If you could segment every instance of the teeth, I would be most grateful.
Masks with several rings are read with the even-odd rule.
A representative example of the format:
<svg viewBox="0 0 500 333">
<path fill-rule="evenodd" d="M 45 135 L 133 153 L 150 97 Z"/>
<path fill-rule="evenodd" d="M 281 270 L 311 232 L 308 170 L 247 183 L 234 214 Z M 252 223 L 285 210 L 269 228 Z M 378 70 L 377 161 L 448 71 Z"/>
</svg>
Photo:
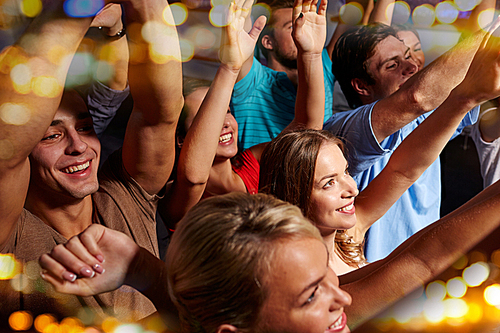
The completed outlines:
<svg viewBox="0 0 500 333">
<path fill-rule="evenodd" d="M 86 163 L 76 166 L 71 166 L 67 168 L 63 169 L 63 172 L 70 174 L 75 172 L 83 170 L 88 168 L 90 163 L 88 160 Z"/>
<path fill-rule="evenodd" d="M 337 210 L 337 211 L 341 212 L 348 211 L 352 210 L 352 209 L 354 205 L 353 203 L 349 205 Z"/>
<path fill-rule="evenodd" d="M 331 329 L 335 329 L 341 326 L 342 320 L 342 316 L 341 316 L 328 328 Z"/>
<path fill-rule="evenodd" d="M 224 143 L 230 141 L 232 137 L 232 133 L 228 133 L 228 134 L 223 135 L 219 137 L 219 143 Z"/>
</svg>

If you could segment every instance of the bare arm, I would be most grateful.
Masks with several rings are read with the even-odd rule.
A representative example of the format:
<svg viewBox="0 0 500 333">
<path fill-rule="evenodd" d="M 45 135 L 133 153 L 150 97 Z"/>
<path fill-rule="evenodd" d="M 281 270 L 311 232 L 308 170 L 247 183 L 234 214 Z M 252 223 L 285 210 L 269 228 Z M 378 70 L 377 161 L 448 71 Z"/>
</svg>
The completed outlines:
<svg viewBox="0 0 500 333">
<path fill-rule="evenodd" d="M 71 58 L 90 25 L 91 18 L 71 18 L 66 16 L 62 7 L 62 1 L 52 1 L 44 4 L 43 12 L 34 20 L 16 43 L 3 51 L 0 61 L 0 65 L 7 70 L 0 73 L 0 143 L 0 214 L 1 218 L 0 247 L 5 243 L 14 228 L 23 207 L 28 187 L 30 169 L 28 159 L 28 155 L 40 140 L 53 119 L 60 102 L 67 73 Z M 31 82 L 20 87 L 15 84 L 15 72 L 22 67 L 12 67 L 11 59 L 18 61 L 31 73 Z M 57 49 L 59 58 L 53 57 Z M 27 87 L 27 93 L 18 93 L 18 89 L 24 92 Z"/>
<path fill-rule="evenodd" d="M 447 100 L 408 136 L 394 152 L 385 168 L 360 194 L 356 202 L 358 221 L 354 229 L 358 241 L 363 239 L 365 233 L 372 224 L 381 217 L 436 159 L 468 111 L 486 99 L 494 98 L 500 94 L 500 71 L 498 61 L 499 37 L 485 38 L 483 45 L 477 53 L 463 82 L 453 90 Z"/>
<path fill-rule="evenodd" d="M 487 33 L 481 30 L 461 42 L 427 66 L 404 83 L 399 90 L 375 104 L 372 114 L 372 126 L 376 139 L 380 142 L 422 114 L 436 108 L 444 102 L 452 90 L 463 80 L 473 58 L 483 38 Z"/>
<path fill-rule="evenodd" d="M 292 20 L 294 24 L 292 35 L 298 50 L 297 58 L 298 74 L 298 79 L 297 96 L 295 104 L 295 115 L 293 121 L 283 130 L 286 131 L 299 127 L 318 129 L 322 129 L 324 118 L 325 94 L 322 55 L 323 48 L 326 38 L 326 17 L 327 1 L 322 1 L 318 9 L 317 6 L 317 0 L 309 1 L 295 0 Z"/>
<path fill-rule="evenodd" d="M 231 163 L 228 158 L 215 174 L 211 173 L 212 167 L 219 142 L 219 138 L 228 111 L 231 94 L 239 72 L 244 62 L 253 52 L 258 36 L 265 23 L 265 18 L 260 16 L 249 33 L 245 32 L 244 27 L 245 20 L 250 11 L 253 0 L 238 0 L 231 3 L 230 12 L 230 24 L 224 28 L 223 40 L 221 47 L 221 63 L 209 90 L 186 136 L 180 153 L 176 179 L 172 189 L 161 203 L 160 208 L 164 216 L 173 224 L 182 218 L 187 211 L 199 201 L 208 183 L 217 188 L 225 188 L 229 191 L 246 191 L 245 185 L 231 169 Z M 237 138 L 237 133 L 232 134 Z"/>
<path fill-rule="evenodd" d="M 350 327 L 354 328 L 422 284 L 428 282 L 454 263 L 460 256 L 466 253 L 479 242 L 500 226 L 500 183 L 499 181 L 482 192 L 466 204 L 466 209 L 462 208 L 432 224 L 410 238 L 386 258 L 355 271 L 341 276 L 341 287 L 350 293 L 353 299 L 351 306 L 345 309 Z"/>
<path fill-rule="evenodd" d="M 133 20 L 143 26 L 143 31 L 147 31 L 146 40 L 134 34 L 129 41 L 133 47 L 143 48 L 149 51 L 143 63 L 129 63 L 129 83 L 134 102 L 134 107 L 127 128 L 124 141 L 122 155 L 124 166 L 128 173 L 150 194 L 157 193 L 165 184 L 171 172 L 173 166 L 175 153 L 175 131 L 179 115 L 183 104 L 181 58 L 179 42 L 175 26 L 165 23 L 164 18 L 173 22 L 172 14 L 167 2 L 163 0 L 132 0 L 133 9 L 129 8 L 127 21 Z"/>
</svg>

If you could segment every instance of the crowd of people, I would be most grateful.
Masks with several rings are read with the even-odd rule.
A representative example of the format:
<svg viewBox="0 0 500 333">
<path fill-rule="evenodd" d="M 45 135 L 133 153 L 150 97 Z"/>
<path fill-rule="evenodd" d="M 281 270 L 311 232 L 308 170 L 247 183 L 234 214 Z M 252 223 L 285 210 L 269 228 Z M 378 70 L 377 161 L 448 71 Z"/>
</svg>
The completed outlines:
<svg viewBox="0 0 500 333">
<path fill-rule="evenodd" d="M 480 242 L 500 232 L 500 172 L 496 168 L 499 156 L 500 19 L 492 19 L 488 28 L 476 30 L 426 67 L 418 33 L 410 26 L 391 26 L 386 14 L 391 1 L 379 0 L 366 15 L 366 25 L 349 27 L 341 23 L 327 45 L 327 0 L 269 0 L 270 18 L 260 16 L 247 29 L 254 0 L 233 0 L 228 8 L 227 25 L 221 29 L 220 64 L 211 83 L 182 77 L 180 41 L 166 0 L 129 0 L 109 3 L 94 13 L 71 16 L 64 1 L 47 2 L 17 42 L 3 50 L 0 60 L 0 253 L 10 253 L 26 265 L 35 262 L 40 272 L 35 291 L 24 292 L 0 283 L 2 318 L 15 311 L 27 310 L 35 315 L 50 312 L 59 319 L 87 312 L 100 319 L 110 315 L 124 321 L 140 321 L 158 311 L 172 332 L 349 332 L 417 287 L 433 279 Z M 439 214 L 441 191 L 439 154 L 468 125 L 479 151 L 485 190 L 443 218 Z M 87 89 L 64 88 L 70 62 L 87 32 L 97 28 L 102 43 L 112 45 L 115 53 L 114 74 L 107 82 L 95 82 Z M 20 92 L 12 78 L 15 63 L 26 66 L 33 80 L 43 78 L 46 93 L 33 88 Z M 491 0 L 483 0 L 476 10 L 496 6 Z M 139 61 L 128 57 L 139 49 L 146 55 Z M 126 32 L 126 27 L 139 27 L 143 34 Z M 255 57 L 256 47 L 264 58 Z"/>
</svg>

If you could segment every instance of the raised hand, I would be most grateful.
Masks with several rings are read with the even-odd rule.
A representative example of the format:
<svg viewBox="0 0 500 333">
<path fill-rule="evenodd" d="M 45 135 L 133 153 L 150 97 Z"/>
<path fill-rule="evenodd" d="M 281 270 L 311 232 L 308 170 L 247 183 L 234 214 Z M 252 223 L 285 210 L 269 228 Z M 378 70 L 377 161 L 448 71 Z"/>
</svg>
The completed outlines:
<svg viewBox="0 0 500 333">
<path fill-rule="evenodd" d="M 223 30 L 220 52 L 220 57 L 221 63 L 233 70 L 239 70 L 247 59 L 252 57 L 256 43 L 260 34 L 266 23 L 266 19 L 263 15 L 257 19 L 253 25 L 252 29 L 247 33 L 244 29 L 245 21 L 251 11 L 253 0 L 234 0 L 230 6 L 228 16 L 228 24 Z"/>
<path fill-rule="evenodd" d="M 456 88 L 462 90 L 465 97 L 470 97 L 478 104 L 497 97 L 500 95 L 500 27 L 496 26 L 496 30 L 484 37 L 483 41 L 476 54 L 462 83 Z"/>
<path fill-rule="evenodd" d="M 100 10 L 91 23 L 91 27 L 101 27 L 106 29 L 106 33 L 110 36 L 113 36 L 123 29 L 123 24 L 121 18 L 122 12 L 120 4 L 108 3 L 104 8 Z"/>
<path fill-rule="evenodd" d="M 326 18 L 327 0 L 322 0 L 318 8 L 318 0 L 295 0 L 292 16 L 292 20 L 294 23 L 292 36 L 299 51 L 310 53 L 321 53 L 324 47 L 326 39 Z"/>
<path fill-rule="evenodd" d="M 41 266 L 44 270 L 42 277 L 53 285 L 58 292 L 74 294 L 80 296 L 89 296 L 117 289 L 125 282 L 126 275 L 133 260 L 137 255 L 139 248 L 132 239 L 120 232 L 105 227 L 101 225 L 94 224 L 77 236 L 72 237 L 66 244 L 57 246 L 48 254 L 42 255 L 39 260 Z"/>
</svg>

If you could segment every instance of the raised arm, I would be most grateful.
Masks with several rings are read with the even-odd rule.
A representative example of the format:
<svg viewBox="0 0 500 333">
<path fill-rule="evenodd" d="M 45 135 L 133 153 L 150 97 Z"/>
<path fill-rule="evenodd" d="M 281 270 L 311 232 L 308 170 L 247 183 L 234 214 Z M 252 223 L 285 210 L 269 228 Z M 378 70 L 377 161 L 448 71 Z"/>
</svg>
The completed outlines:
<svg viewBox="0 0 500 333">
<path fill-rule="evenodd" d="M 140 34 L 130 34 L 129 44 L 134 47 L 147 51 L 143 62 L 131 62 L 129 66 L 129 81 L 131 93 L 134 100 L 134 108 L 130 117 L 125 136 L 122 153 L 123 163 L 126 170 L 149 194 L 156 194 L 165 184 L 171 172 L 173 166 L 175 153 L 175 131 L 179 115 L 183 105 L 181 58 L 178 36 L 170 9 L 166 0 L 132 0 L 126 7 L 134 6 L 127 9 L 127 22 L 130 28 L 131 21 L 142 25 L 143 38 Z"/>
<path fill-rule="evenodd" d="M 386 138 L 422 114 L 436 108 L 446 100 L 451 92 L 463 79 L 478 48 L 487 32 L 480 30 L 451 49 L 406 81 L 399 90 L 375 104 L 372 113 L 372 129 L 379 143 Z M 498 19 L 494 24 L 498 25 Z"/>
<path fill-rule="evenodd" d="M 442 105 L 435 111 L 406 138 L 394 152 L 385 168 L 359 195 L 356 202 L 358 222 L 354 228 L 355 239 L 361 241 L 369 227 L 384 214 L 438 157 L 442 150 L 453 134 L 468 111 L 484 101 L 500 95 L 500 70 L 498 54 L 500 47 L 500 39 L 496 37 L 488 38 L 487 36 L 475 57 L 463 82 L 456 87 Z"/>
<path fill-rule="evenodd" d="M 500 225 L 500 181 L 486 189 L 466 204 L 466 209 L 459 208 L 456 213 L 452 213 L 427 227 L 411 237 L 386 258 L 340 277 L 342 288 L 350 293 L 353 300 L 351 306 L 345 309 L 351 329 L 378 313 L 416 288 L 430 281 L 455 262 L 458 258 L 466 253 L 484 238 L 493 232 L 498 234 Z"/>
<path fill-rule="evenodd" d="M 0 225 L 0 249 L 6 241 L 15 227 L 18 218 L 22 211 L 28 187 L 30 171 L 28 156 L 42 137 L 52 121 L 60 102 L 70 61 L 91 22 L 91 18 L 71 18 L 64 13 L 62 1 L 45 2 L 42 13 L 32 22 L 25 32 L 14 45 L 5 49 L 0 58 L 0 66 L 6 70 L 0 72 Z"/>
<path fill-rule="evenodd" d="M 200 200 L 209 180 L 216 187 L 222 187 L 221 182 L 228 181 L 235 190 L 246 191 L 243 181 L 235 179 L 237 175 L 232 172 L 230 160 L 226 160 L 225 166 L 218 168 L 216 174 L 211 173 L 222 129 L 226 120 L 232 91 L 239 72 L 246 59 L 252 55 L 258 37 L 265 24 L 265 17 L 258 18 L 248 34 L 244 29 L 245 18 L 249 15 L 253 0 L 235 0 L 230 4 L 228 24 L 224 29 L 220 52 L 221 62 L 210 88 L 183 142 L 177 169 L 177 177 L 171 189 L 159 207 L 165 219 L 171 220 L 171 226 L 183 217 L 186 212 Z M 237 133 L 232 134 L 237 138 Z"/>
<path fill-rule="evenodd" d="M 96 77 L 88 91 L 87 100 L 88 109 L 92 116 L 93 123 L 95 131 L 99 139 L 115 116 L 122 103 L 129 94 L 128 85 L 128 72 L 129 52 L 127 40 L 125 36 L 125 28 L 122 21 L 122 12 L 120 4 L 108 4 L 99 12 L 91 23 L 91 27 L 94 27 L 94 34 L 89 35 L 96 41 L 97 46 L 94 51 L 94 56 L 99 63 L 96 67 L 95 77 Z"/>
<path fill-rule="evenodd" d="M 298 79 L 297 96 L 295 104 L 295 116 L 292 122 L 286 127 L 284 131 L 290 130 L 300 127 L 316 129 L 322 129 L 324 119 L 325 95 L 322 55 L 323 48 L 326 38 L 326 17 L 327 1 L 323 0 L 318 8 L 318 0 L 307 1 L 296 0 L 293 7 L 292 20 L 294 23 L 292 35 L 298 51 L 297 57 Z"/>
</svg>

